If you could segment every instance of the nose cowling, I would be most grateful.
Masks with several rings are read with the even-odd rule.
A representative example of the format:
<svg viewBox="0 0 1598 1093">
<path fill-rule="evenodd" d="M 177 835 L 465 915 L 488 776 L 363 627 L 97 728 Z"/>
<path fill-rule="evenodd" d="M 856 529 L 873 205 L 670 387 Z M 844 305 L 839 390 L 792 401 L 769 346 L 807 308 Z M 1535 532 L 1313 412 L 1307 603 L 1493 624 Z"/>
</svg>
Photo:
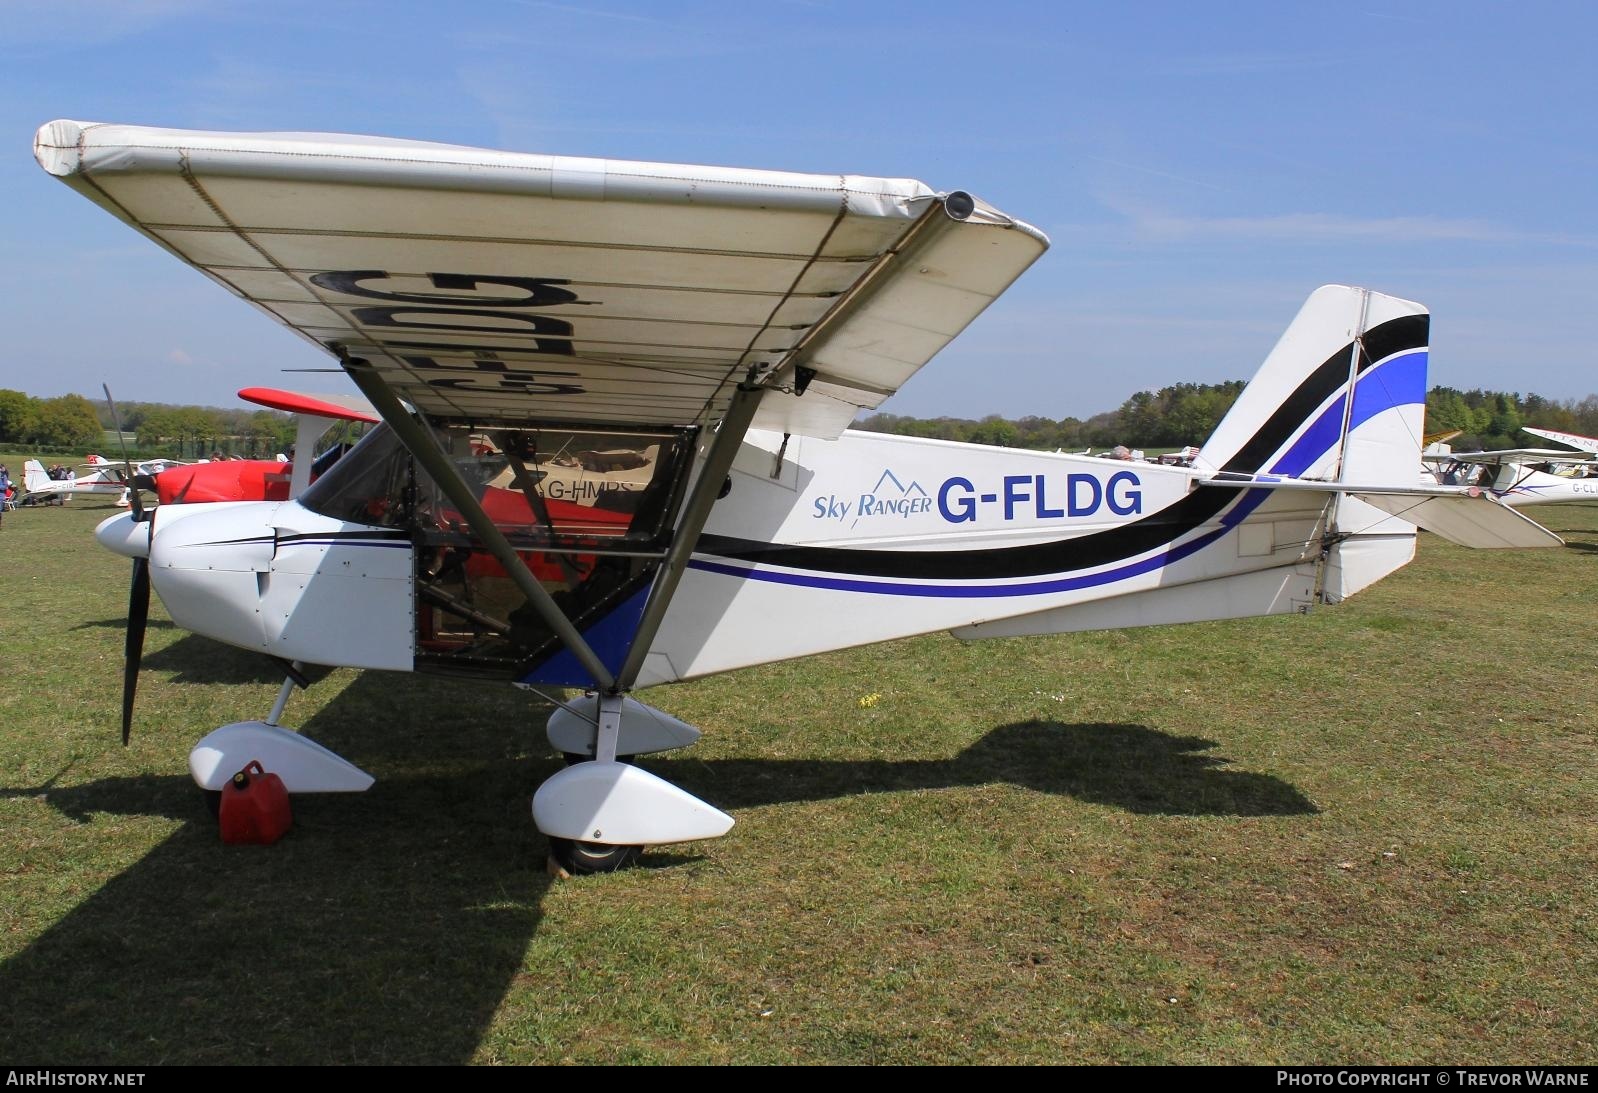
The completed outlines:
<svg viewBox="0 0 1598 1093">
<path fill-rule="evenodd" d="M 256 502 L 162 507 L 169 521 L 159 517 L 150 545 L 151 579 L 175 624 L 227 643 L 252 650 L 266 647 L 260 615 L 260 576 L 269 572 L 274 546 L 271 518 L 277 504 Z"/>
</svg>

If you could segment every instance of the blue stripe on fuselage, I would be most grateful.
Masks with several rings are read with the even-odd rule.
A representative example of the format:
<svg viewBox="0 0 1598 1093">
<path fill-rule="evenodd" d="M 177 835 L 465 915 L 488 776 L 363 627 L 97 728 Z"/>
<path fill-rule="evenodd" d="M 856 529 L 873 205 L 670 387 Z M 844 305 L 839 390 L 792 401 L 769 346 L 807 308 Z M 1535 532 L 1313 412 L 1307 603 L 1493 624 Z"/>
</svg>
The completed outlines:
<svg viewBox="0 0 1598 1093">
<path fill-rule="evenodd" d="M 1148 557 L 1098 573 L 1011 584 L 895 584 L 881 581 L 759 569 L 732 563 L 692 559 L 688 567 L 706 572 L 795 586 L 871 594 L 945 598 L 990 598 L 1043 595 L 1101 586 L 1152 572 L 1191 556 L 1221 538 L 1262 504 L 1271 491 L 1267 489 L 1250 489 L 1220 519 L 1220 527 Z M 1427 354 L 1424 349 L 1399 354 L 1368 369 L 1357 381 L 1350 432 L 1385 410 L 1404 405 L 1423 403 Z M 1312 465 L 1339 441 L 1346 397 L 1339 394 L 1270 469 L 1273 474 L 1296 475 Z"/>
</svg>

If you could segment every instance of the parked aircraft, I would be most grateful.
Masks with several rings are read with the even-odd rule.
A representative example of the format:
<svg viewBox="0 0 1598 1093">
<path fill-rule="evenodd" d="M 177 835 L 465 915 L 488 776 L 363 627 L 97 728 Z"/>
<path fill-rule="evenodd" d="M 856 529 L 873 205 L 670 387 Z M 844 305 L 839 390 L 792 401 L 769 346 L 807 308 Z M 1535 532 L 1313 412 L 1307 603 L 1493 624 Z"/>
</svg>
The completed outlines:
<svg viewBox="0 0 1598 1093">
<path fill-rule="evenodd" d="M 127 467 L 121 463 L 115 463 L 91 453 L 86 463 L 79 465 L 69 478 L 52 478 L 38 459 L 28 459 L 24 464 L 26 495 L 21 502 L 25 505 L 60 504 L 76 496 L 104 496 L 125 497 L 130 479 Z M 134 473 L 152 476 L 183 464 L 176 460 L 158 459 L 137 463 Z"/>
<path fill-rule="evenodd" d="M 1509 449 L 1489 452 L 1442 453 L 1425 458 L 1426 465 L 1437 482 L 1448 485 L 1470 485 L 1487 491 L 1505 504 L 1514 506 L 1598 499 L 1598 455 L 1551 449 Z"/>
<path fill-rule="evenodd" d="M 300 494 L 315 478 L 340 457 L 349 445 L 336 445 L 315 459 L 265 460 L 224 460 L 189 465 L 157 475 L 140 485 L 155 491 L 161 504 L 255 500 L 281 501 Z M 355 396 L 311 395 L 253 386 L 237 392 L 244 400 L 296 415 L 295 453 L 313 453 L 319 441 L 333 428 L 345 422 L 372 424 L 379 421 L 364 399 Z"/>
<path fill-rule="evenodd" d="M 992 302 L 1048 245 L 1041 232 L 960 191 L 937 192 L 915 181 L 535 156 L 350 136 L 195 133 L 56 121 L 39 130 L 35 152 L 44 168 L 334 356 L 385 422 L 293 501 L 169 506 L 105 520 L 99 541 L 135 560 L 123 712 L 126 739 L 149 583 L 179 625 L 287 662 L 440 673 L 525 686 L 586 688 L 548 721 L 550 743 L 576 761 L 537 788 L 533 816 L 565 868 L 590 872 L 623 866 L 644 846 L 718 837 L 733 818 L 622 758 L 691 745 L 698 730 L 631 697 L 639 688 L 940 629 L 975 639 L 1286 613 L 1341 600 L 1406 564 L 1419 524 L 1471 546 L 1557 546 L 1559 538 L 1476 490 L 1417 485 L 1429 317 L 1417 303 L 1335 285 L 1315 292 L 1190 467 L 1143 464 L 844 431 L 860 408 L 875 408 Z M 364 790 L 372 776 L 280 725 L 294 671 L 269 717 L 212 731 L 189 756 L 196 783 L 211 792 L 254 758 L 299 792 Z"/>
</svg>

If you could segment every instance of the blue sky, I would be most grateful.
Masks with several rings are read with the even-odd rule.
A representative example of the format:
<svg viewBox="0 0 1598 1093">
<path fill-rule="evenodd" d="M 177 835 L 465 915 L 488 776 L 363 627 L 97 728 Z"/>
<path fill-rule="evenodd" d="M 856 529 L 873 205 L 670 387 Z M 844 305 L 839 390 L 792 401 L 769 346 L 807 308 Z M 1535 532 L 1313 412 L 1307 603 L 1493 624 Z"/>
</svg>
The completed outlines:
<svg viewBox="0 0 1598 1093">
<path fill-rule="evenodd" d="M 906 414 L 1087 416 L 1166 383 L 1247 378 L 1310 290 L 1325 282 L 1358 283 L 1425 303 L 1434 311 L 1431 382 L 1579 398 L 1598 391 L 1593 366 L 1598 337 L 1598 65 L 1598 4 L 1294 4 L 754 3 L 486 0 L 471 4 L 176 0 L 7 0 L 0 23 L 0 319 L 0 385 L 44 395 L 97 392 L 102 379 L 122 398 L 232 405 L 237 387 L 256 384 L 342 389 L 341 376 L 285 377 L 278 369 L 322 366 L 326 359 L 43 173 L 30 157 L 32 131 L 54 117 L 187 128 L 347 131 L 539 152 L 920 178 L 937 189 L 966 189 L 1049 232 L 1054 248 L 1000 301 L 884 408 Z"/>
</svg>

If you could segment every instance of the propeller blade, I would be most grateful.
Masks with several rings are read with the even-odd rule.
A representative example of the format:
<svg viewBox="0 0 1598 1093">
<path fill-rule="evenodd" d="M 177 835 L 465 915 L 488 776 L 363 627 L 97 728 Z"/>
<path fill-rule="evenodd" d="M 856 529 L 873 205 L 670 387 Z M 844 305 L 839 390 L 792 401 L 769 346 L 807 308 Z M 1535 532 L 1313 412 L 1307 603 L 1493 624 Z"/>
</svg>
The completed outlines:
<svg viewBox="0 0 1598 1093">
<path fill-rule="evenodd" d="M 134 559 L 128 611 L 128 625 L 125 643 L 122 732 L 122 744 L 127 747 L 130 739 L 132 714 L 148 614 L 150 590 L 149 564 L 146 558 Z"/>
<path fill-rule="evenodd" d="M 118 442 L 122 452 L 125 472 L 125 478 L 128 484 L 129 502 L 136 523 L 144 519 L 142 500 L 121 428 L 120 418 L 107 384 L 102 385 L 118 438 Z M 148 581 L 146 574 L 146 589 Z"/>
</svg>

